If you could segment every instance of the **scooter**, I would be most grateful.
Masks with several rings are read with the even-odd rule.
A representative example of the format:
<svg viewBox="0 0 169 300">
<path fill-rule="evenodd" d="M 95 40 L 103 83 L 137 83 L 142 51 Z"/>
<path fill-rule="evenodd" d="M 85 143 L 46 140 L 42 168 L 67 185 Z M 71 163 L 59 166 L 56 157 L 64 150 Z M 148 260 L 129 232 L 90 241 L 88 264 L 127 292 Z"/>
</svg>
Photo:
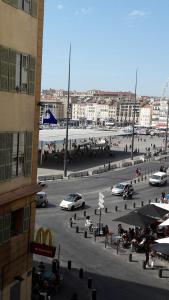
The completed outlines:
<svg viewBox="0 0 169 300">
<path fill-rule="evenodd" d="M 133 193 L 132 191 L 124 191 L 123 194 L 123 200 L 128 199 L 132 199 Z"/>
</svg>

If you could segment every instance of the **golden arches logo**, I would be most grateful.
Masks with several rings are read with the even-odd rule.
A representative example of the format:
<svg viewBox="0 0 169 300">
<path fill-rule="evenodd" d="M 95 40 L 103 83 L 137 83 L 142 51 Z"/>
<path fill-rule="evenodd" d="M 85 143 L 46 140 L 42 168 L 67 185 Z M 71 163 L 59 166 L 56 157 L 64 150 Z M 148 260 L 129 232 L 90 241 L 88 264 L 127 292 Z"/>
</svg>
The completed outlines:
<svg viewBox="0 0 169 300">
<path fill-rule="evenodd" d="M 51 231 L 49 229 L 45 229 L 42 227 L 40 227 L 37 231 L 35 240 L 37 243 L 44 244 L 49 246 L 53 246 L 53 239 Z"/>
</svg>

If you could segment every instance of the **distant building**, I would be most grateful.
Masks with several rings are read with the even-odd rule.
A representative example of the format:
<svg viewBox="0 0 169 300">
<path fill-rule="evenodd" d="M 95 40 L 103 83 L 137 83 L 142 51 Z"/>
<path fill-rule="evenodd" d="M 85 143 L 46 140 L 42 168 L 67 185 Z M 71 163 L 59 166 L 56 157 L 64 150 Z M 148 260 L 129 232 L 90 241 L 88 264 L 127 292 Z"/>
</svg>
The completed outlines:
<svg viewBox="0 0 169 300">
<path fill-rule="evenodd" d="M 140 108 L 139 124 L 140 125 L 146 127 L 150 127 L 152 123 L 152 113 L 153 107 L 150 105 L 146 105 Z"/>
</svg>

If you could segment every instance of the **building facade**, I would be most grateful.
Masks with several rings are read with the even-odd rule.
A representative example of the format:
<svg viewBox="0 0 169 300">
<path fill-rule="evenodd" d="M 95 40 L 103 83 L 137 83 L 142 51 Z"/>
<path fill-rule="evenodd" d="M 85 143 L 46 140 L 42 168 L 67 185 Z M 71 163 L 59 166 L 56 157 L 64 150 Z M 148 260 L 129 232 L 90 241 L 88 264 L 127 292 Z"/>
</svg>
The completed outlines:
<svg viewBox="0 0 169 300">
<path fill-rule="evenodd" d="M 151 126 L 152 122 L 152 106 L 150 105 L 146 105 L 140 108 L 139 124 L 140 126 L 149 127 Z"/>
<path fill-rule="evenodd" d="M 115 121 L 116 124 L 127 125 L 127 124 L 131 124 L 133 119 L 134 113 L 134 105 L 135 107 L 135 123 L 138 124 L 139 120 L 140 106 L 139 102 L 134 103 L 134 101 L 121 100 L 116 102 L 112 105 L 105 104 L 91 103 L 85 103 L 81 102 L 72 104 L 72 119 L 75 120 L 79 120 L 83 118 L 84 119 L 95 122 L 103 122 L 110 119 Z"/>
<path fill-rule="evenodd" d="M 38 104 L 40 99 L 41 79 L 42 42 L 43 26 L 43 15 L 44 5 L 43 0 L 0 0 L 0 100 L 1 104 L 0 115 L 0 272 L 1 276 L 0 285 L 0 299 L 7 300 L 31 300 L 32 256 L 30 252 L 30 244 L 34 237 L 35 213 L 35 203 L 34 196 L 40 189 L 37 183 L 37 157 L 39 126 L 39 112 L 40 108 Z"/>
</svg>

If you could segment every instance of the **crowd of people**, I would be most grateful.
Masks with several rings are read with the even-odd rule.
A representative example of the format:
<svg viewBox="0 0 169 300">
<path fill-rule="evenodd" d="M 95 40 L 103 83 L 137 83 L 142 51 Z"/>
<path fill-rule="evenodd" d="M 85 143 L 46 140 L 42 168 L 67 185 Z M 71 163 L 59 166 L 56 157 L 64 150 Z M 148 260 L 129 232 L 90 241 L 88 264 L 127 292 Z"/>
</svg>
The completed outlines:
<svg viewBox="0 0 169 300">
<path fill-rule="evenodd" d="M 159 238 L 163 237 L 167 234 L 168 236 L 168 233 L 164 230 L 167 230 L 163 227 L 160 231 L 158 225 L 159 224 L 151 225 L 150 227 L 144 228 L 139 227 L 131 228 L 127 230 L 124 229 L 121 224 L 118 224 L 118 233 L 121 237 L 122 246 L 125 248 L 131 249 L 132 252 L 140 252 L 145 253 L 145 262 L 147 266 L 149 266 L 153 267 L 154 265 L 154 261 L 157 254 L 154 250 L 151 249 L 151 245 L 154 244 L 155 240 Z M 148 260 L 151 258 L 151 261 Z"/>
</svg>

